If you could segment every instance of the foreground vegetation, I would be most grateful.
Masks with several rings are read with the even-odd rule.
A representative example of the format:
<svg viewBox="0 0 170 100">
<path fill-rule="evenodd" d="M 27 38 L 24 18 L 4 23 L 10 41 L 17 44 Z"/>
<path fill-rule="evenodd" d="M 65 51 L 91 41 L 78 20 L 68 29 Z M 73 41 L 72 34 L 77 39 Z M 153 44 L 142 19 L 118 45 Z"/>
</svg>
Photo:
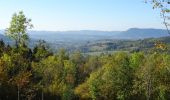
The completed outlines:
<svg viewBox="0 0 170 100">
<path fill-rule="evenodd" d="M 45 43 L 41 42 L 32 50 L 25 45 L 17 47 L 13 46 L 5 45 L 2 40 L 0 43 L 0 97 L 1 100 L 14 100 L 19 98 L 22 100 L 28 99 L 29 100 L 54 100 L 58 99 L 67 100 L 85 99 L 102 100 L 104 99 L 109 100 L 137 100 L 135 99 L 142 100 L 146 99 L 150 100 L 154 99 L 162 100 L 166 100 L 170 99 L 170 76 L 170 54 L 169 54 L 161 49 L 152 49 L 150 54 L 145 54 L 141 52 L 128 53 L 124 52 L 120 52 L 112 54 L 107 55 L 93 56 L 84 56 L 79 52 L 69 54 L 63 50 L 58 51 L 57 53 L 53 53 L 49 51 Z"/>
</svg>

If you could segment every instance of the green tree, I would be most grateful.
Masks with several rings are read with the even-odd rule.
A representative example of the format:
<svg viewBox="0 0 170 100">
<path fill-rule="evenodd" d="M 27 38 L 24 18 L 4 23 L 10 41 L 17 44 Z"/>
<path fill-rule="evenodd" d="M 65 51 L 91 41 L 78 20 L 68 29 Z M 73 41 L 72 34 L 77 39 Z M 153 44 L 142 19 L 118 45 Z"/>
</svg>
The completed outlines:
<svg viewBox="0 0 170 100">
<path fill-rule="evenodd" d="M 170 59 L 169 55 L 163 54 L 159 54 L 155 53 L 147 56 L 145 56 L 145 63 L 144 63 L 141 65 L 139 67 L 136 71 L 136 76 L 134 82 L 134 92 L 132 92 L 136 94 L 137 95 L 133 95 L 137 98 L 140 98 L 140 100 L 146 99 L 149 100 L 154 100 L 152 99 L 161 100 L 166 100 L 170 99 L 169 97 L 170 89 L 169 91 L 169 86 L 168 81 L 169 83 L 170 78 L 168 77 L 170 73 L 169 72 L 169 68 L 170 68 L 168 59 L 169 60 Z"/>
<path fill-rule="evenodd" d="M 21 73 L 17 74 L 17 76 L 13 77 L 12 82 L 17 85 L 18 99 L 19 100 L 20 100 L 20 89 L 21 89 L 29 83 L 30 81 L 31 72 L 26 72 L 22 71 Z"/>
<path fill-rule="evenodd" d="M 49 49 L 49 45 L 43 40 L 39 40 L 37 44 L 33 49 L 33 56 L 32 60 L 36 61 L 40 61 L 46 58 L 51 55 L 52 55 L 52 53 Z"/>
<path fill-rule="evenodd" d="M 27 29 L 30 29 L 34 26 L 30 23 L 31 21 L 31 19 L 26 18 L 23 12 L 21 10 L 18 14 L 16 13 L 12 16 L 12 20 L 11 20 L 9 28 L 7 28 L 5 34 L 6 32 L 6 35 L 12 39 L 14 39 L 16 44 L 16 47 L 20 46 L 26 43 L 26 42 L 29 38 L 29 36 L 27 34 Z"/>
<path fill-rule="evenodd" d="M 133 76 L 132 74 L 133 72 L 129 64 L 129 58 L 128 54 L 124 53 L 118 53 L 110 56 L 108 56 L 107 61 L 103 66 L 90 74 L 90 76 L 85 83 L 82 84 L 77 87 L 76 86 L 75 93 L 80 96 L 87 99 L 90 98 L 94 100 L 104 100 L 102 99 L 108 100 L 112 99 L 125 100 L 130 99 L 132 87 L 133 86 L 132 83 Z M 85 94 L 82 93 L 83 90 L 85 90 Z"/>
</svg>

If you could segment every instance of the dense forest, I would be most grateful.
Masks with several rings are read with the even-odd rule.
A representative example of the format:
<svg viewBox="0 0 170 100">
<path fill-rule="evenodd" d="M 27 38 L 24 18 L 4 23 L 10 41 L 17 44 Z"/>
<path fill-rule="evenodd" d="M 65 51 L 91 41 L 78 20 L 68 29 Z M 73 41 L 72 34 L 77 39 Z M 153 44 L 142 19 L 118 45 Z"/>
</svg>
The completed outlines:
<svg viewBox="0 0 170 100">
<path fill-rule="evenodd" d="M 170 54 L 160 46 L 158 46 L 162 48 L 154 48 L 150 50 L 150 53 L 136 52 L 131 53 L 121 52 L 96 56 L 84 56 L 79 52 L 69 54 L 63 50 L 53 53 L 49 49 L 44 42 L 40 42 L 35 46 L 33 50 L 25 45 L 19 47 L 6 45 L 1 40 L 0 45 L 0 98 L 2 100 L 14 100 L 19 98 L 22 100 L 56 100 L 60 99 L 64 100 L 93 99 L 102 100 L 104 99 L 109 100 L 113 99 L 122 100 L 137 100 L 151 99 L 166 100 L 170 99 L 170 90 L 169 86 L 170 78 Z"/>
</svg>

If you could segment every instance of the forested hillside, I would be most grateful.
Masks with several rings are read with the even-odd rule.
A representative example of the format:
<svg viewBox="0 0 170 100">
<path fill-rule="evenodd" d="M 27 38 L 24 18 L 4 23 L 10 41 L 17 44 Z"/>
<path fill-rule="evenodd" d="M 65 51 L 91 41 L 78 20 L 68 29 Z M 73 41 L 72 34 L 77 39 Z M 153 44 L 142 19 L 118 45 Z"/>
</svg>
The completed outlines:
<svg viewBox="0 0 170 100">
<path fill-rule="evenodd" d="M 115 51 L 124 51 L 133 52 L 138 51 L 147 52 L 151 49 L 155 47 L 156 43 L 161 43 L 166 44 L 167 48 L 169 48 L 170 47 L 169 43 L 170 45 L 170 38 L 168 35 L 167 37 L 155 38 L 151 38 L 135 40 L 116 40 L 114 39 L 100 40 L 87 43 L 86 44 L 79 47 L 78 50 L 82 52 L 83 53 L 89 54 L 88 53 L 92 54 L 99 53 L 97 54 L 106 53 L 112 52 L 111 53 Z"/>
</svg>

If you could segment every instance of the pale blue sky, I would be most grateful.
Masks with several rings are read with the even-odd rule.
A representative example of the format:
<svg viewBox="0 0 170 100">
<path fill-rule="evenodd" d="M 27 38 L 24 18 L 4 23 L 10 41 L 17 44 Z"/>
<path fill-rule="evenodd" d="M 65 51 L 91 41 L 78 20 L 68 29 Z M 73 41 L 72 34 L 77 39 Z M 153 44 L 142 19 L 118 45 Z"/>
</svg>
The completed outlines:
<svg viewBox="0 0 170 100">
<path fill-rule="evenodd" d="M 113 30 L 115 31 L 120 30 L 118 31 L 124 30 L 135 27 L 138 28 L 164 28 L 160 15 L 158 10 L 153 10 L 151 5 L 150 4 L 146 4 L 145 5 L 144 0 L 0 0 L 0 29 L 4 29 L 8 27 L 12 14 L 21 10 L 24 11 L 24 12 L 27 17 L 32 19 L 32 23 L 34 24 L 34 30 L 49 30 L 53 31 L 74 30 L 104 30 L 109 31 Z"/>
</svg>

